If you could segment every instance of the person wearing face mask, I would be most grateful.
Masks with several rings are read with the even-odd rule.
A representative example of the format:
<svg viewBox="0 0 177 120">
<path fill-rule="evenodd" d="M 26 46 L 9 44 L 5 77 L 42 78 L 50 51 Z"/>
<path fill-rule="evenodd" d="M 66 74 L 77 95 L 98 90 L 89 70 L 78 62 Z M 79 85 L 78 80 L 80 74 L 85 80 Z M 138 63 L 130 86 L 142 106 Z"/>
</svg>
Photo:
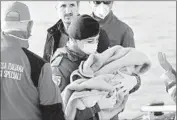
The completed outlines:
<svg viewBox="0 0 177 120">
<path fill-rule="evenodd" d="M 101 28 L 106 31 L 107 35 L 109 40 L 110 46 L 111 47 L 115 45 L 120 45 L 124 47 L 135 47 L 134 39 L 134 35 L 132 29 L 125 23 L 120 20 L 114 15 L 112 10 L 111 10 L 113 5 L 113 1 L 91 1 L 89 2 L 92 8 L 92 17 L 94 17 L 99 23 Z"/>
<path fill-rule="evenodd" d="M 98 41 L 99 35 L 100 30 L 99 23 L 90 16 L 88 15 L 82 15 L 75 18 L 70 25 L 68 29 L 69 39 L 65 47 L 62 48 L 58 48 L 54 54 L 51 60 L 51 62 L 53 77 L 54 82 L 57 84 L 62 92 L 69 83 L 70 85 L 70 76 L 72 72 L 78 68 L 82 60 L 86 60 L 90 54 L 97 52 Z M 91 108 L 87 108 L 82 111 L 83 112 L 76 113 L 77 118 L 74 119 L 77 120 L 95 120 L 98 116 L 98 114 L 95 114 L 100 111 L 100 107 L 102 108 L 109 107 L 111 103 L 107 101 L 110 101 L 110 99 L 105 97 L 106 98 L 101 99 L 100 102 Z M 82 117 L 81 119 L 80 115 L 84 116 L 84 118 Z"/>
<path fill-rule="evenodd" d="M 52 56 L 56 50 L 57 48 L 61 48 L 64 47 L 69 39 L 68 33 L 68 29 L 72 21 L 75 17 L 79 16 L 79 1 L 57 1 L 56 9 L 59 17 L 60 18 L 58 22 L 47 30 L 47 38 L 45 43 L 44 50 L 43 58 L 49 62 Z M 100 53 L 107 49 L 108 49 L 109 44 L 108 37 L 105 31 L 101 29 L 100 31 L 99 40 L 100 41 L 98 45 L 97 51 Z"/>
<path fill-rule="evenodd" d="M 2 22 L 1 33 L 1 68 L 0 72 L 1 78 L 0 82 L 1 86 L 1 120 L 65 120 L 64 112 L 63 112 L 61 95 L 58 86 L 55 85 L 52 79 L 52 72 L 50 64 L 48 63 L 37 55 L 32 52 L 28 50 L 29 45 L 28 40 L 31 35 L 31 30 L 34 22 L 30 18 L 30 13 L 28 7 L 24 3 L 18 2 L 13 2 L 8 5 L 7 9 L 3 12 L 4 18 Z"/>
<path fill-rule="evenodd" d="M 58 84 L 62 92 L 67 85 L 68 85 L 70 80 L 69 79 L 70 74 L 76 69 L 77 69 L 79 65 L 82 60 L 86 60 L 89 55 L 89 54 L 97 52 L 98 40 L 100 30 L 99 27 L 99 23 L 90 16 L 88 15 L 83 15 L 76 17 L 68 28 L 69 40 L 63 48 L 58 48 L 55 52 L 50 62 L 52 67 L 54 77 L 55 76 L 57 76 L 58 80 Z"/>
</svg>

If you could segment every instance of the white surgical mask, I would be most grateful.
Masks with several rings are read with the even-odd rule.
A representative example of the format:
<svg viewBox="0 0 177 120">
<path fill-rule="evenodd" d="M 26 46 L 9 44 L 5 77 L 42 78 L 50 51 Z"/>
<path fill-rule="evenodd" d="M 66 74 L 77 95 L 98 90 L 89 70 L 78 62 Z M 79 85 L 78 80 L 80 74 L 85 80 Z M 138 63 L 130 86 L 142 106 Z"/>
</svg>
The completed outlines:
<svg viewBox="0 0 177 120">
<path fill-rule="evenodd" d="M 10 36 L 23 41 L 28 41 L 28 39 L 23 38 L 10 34 L 7 35 Z"/>
<path fill-rule="evenodd" d="M 97 52 L 98 42 L 99 34 L 96 36 L 84 39 L 80 41 L 81 40 L 77 40 L 77 45 L 80 50 L 89 55 L 90 54 Z"/>
<path fill-rule="evenodd" d="M 89 55 L 89 54 L 96 53 L 97 49 L 98 43 L 91 44 L 87 43 L 85 43 L 81 49 L 83 52 Z"/>
<path fill-rule="evenodd" d="M 31 35 L 31 31 L 30 33 L 27 29 L 28 21 L 16 22 L 17 21 L 13 22 L 9 22 L 5 21 L 7 22 L 3 22 L 2 26 L 2 30 L 3 32 L 8 34 L 10 36 L 18 39 L 24 41 L 28 41 L 28 40 Z M 22 38 L 8 33 L 12 31 L 19 31 L 26 32 L 24 33 L 28 35 L 26 37 L 28 38 Z"/>
<path fill-rule="evenodd" d="M 103 19 L 109 14 L 110 10 L 109 6 L 102 3 L 96 7 L 95 8 L 94 14 L 98 17 L 102 19 Z"/>
</svg>

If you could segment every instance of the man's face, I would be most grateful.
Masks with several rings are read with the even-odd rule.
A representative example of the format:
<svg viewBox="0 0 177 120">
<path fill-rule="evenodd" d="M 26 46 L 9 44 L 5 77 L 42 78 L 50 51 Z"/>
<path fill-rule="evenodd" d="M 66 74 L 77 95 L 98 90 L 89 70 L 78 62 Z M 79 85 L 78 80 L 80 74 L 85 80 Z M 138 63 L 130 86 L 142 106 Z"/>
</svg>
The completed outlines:
<svg viewBox="0 0 177 120">
<path fill-rule="evenodd" d="M 90 1 L 90 4 L 92 8 L 92 13 L 93 11 L 94 15 L 102 19 L 104 19 L 110 12 L 112 8 L 113 2 L 114 1 Z"/>
<path fill-rule="evenodd" d="M 64 23 L 69 24 L 71 23 L 72 19 L 78 15 L 78 7 L 79 7 L 76 1 L 59 1 L 56 8 L 57 8 L 57 11 L 60 18 Z"/>
</svg>

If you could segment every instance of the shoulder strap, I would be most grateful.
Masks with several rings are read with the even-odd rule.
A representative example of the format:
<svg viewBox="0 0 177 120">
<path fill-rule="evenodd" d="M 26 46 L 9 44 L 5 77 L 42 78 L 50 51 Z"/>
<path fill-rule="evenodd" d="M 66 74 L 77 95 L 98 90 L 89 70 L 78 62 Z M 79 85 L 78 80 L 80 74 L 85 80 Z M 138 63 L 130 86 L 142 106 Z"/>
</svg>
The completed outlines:
<svg viewBox="0 0 177 120">
<path fill-rule="evenodd" d="M 31 78 L 33 83 L 35 87 L 38 87 L 39 75 L 40 77 L 41 70 L 44 64 L 47 63 L 46 61 L 37 55 L 26 49 L 27 48 L 22 48 L 24 52 L 27 56 L 29 60 L 31 68 Z"/>
</svg>

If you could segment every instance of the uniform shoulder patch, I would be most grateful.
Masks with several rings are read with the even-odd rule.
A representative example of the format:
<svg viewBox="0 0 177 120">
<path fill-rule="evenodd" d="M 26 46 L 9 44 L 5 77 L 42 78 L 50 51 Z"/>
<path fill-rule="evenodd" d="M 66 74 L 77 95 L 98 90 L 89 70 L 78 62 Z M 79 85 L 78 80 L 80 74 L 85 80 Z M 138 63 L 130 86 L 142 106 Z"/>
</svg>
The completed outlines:
<svg viewBox="0 0 177 120">
<path fill-rule="evenodd" d="M 62 83 L 61 82 L 62 77 L 58 75 L 54 75 L 53 73 L 52 78 L 53 82 L 58 86 Z"/>
</svg>

